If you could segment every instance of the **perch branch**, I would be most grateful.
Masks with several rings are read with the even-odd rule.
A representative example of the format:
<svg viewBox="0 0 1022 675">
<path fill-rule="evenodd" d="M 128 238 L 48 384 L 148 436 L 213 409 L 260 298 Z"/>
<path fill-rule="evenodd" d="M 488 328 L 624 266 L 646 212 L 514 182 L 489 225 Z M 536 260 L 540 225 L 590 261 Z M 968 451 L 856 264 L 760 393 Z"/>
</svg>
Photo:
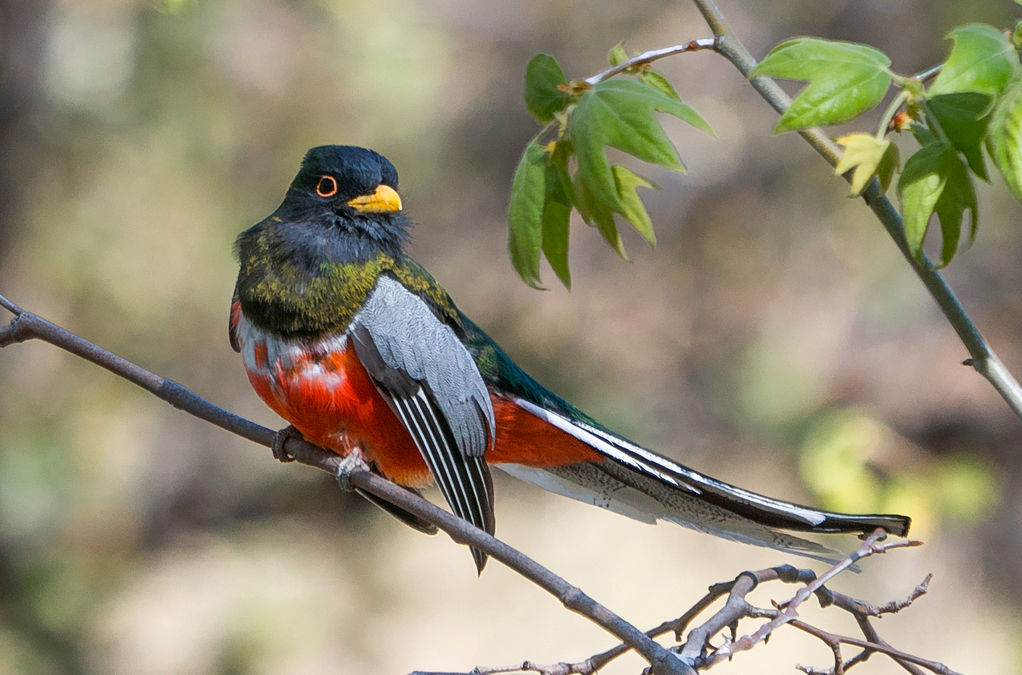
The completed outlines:
<svg viewBox="0 0 1022 675">
<path fill-rule="evenodd" d="M 351 485 L 392 503 L 439 527 L 456 542 L 478 548 L 558 598 L 565 607 L 591 620 L 637 651 L 651 664 L 654 672 L 666 675 L 689 675 L 695 671 L 629 623 L 568 582 L 517 550 L 426 500 L 370 472 L 360 471 L 350 475 Z M 256 443 L 271 448 L 276 432 L 223 409 L 200 397 L 178 383 L 153 373 L 38 316 L 24 310 L 0 295 L 0 305 L 15 314 L 9 324 L 0 330 L 0 348 L 32 339 L 39 339 L 98 365 L 148 391 L 177 408 Z M 293 436 L 287 440 L 284 448 L 296 461 L 336 475 L 341 457 Z"/>
</svg>

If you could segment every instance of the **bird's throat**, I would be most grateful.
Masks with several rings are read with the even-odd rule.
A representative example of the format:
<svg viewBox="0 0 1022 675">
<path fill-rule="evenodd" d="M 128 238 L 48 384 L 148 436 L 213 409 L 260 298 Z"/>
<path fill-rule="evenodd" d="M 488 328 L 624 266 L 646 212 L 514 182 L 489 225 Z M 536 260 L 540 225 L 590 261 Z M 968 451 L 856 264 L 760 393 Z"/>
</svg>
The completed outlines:
<svg viewBox="0 0 1022 675">
<path fill-rule="evenodd" d="M 274 227 L 257 227 L 243 233 L 236 242 L 240 266 L 237 290 L 242 309 L 249 321 L 261 328 L 291 338 L 315 338 L 330 332 L 343 332 L 362 306 L 380 275 L 395 267 L 395 257 L 378 250 L 370 257 L 345 255 L 319 238 L 287 236 Z"/>
</svg>

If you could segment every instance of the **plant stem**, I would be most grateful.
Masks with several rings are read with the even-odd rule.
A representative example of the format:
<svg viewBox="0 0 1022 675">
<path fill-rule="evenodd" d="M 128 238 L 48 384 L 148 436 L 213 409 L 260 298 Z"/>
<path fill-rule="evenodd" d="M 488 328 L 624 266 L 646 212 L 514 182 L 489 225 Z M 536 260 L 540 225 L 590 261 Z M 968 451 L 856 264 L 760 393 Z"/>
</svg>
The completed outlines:
<svg viewBox="0 0 1022 675">
<path fill-rule="evenodd" d="M 631 68 L 648 64 L 663 58 L 691 51 L 708 50 L 716 49 L 717 43 L 717 38 L 701 38 L 682 44 L 656 50 L 650 50 L 616 65 L 598 74 L 585 79 L 589 85 L 595 85 Z"/>
<path fill-rule="evenodd" d="M 918 261 L 911 251 L 905 236 L 902 217 L 883 194 L 875 178 L 861 196 L 884 227 L 959 336 L 971 356 L 964 364 L 971 366 L 988 380 L 1016 415 L 1022 418 L 1022 388 L 991 348 L 953 292 L 930 260 L 924 254 Z M 714 0 L 692 0 L 717 37 L 717 51 L 729 61 L 748 79 L 757 62 L 731 30 L 723 14 Z M 783 114 L 790 106 L 790 98 L 770 77 L 756 76 L 749 79 L 751 85 L 778 113 Z M 808 144 L 832 166 L 836 166 L 840 156 L 840 149 L 821 129 L 813 127 L 798 132 Z"/>
<path fill-rule="evenodd" d="M 877 130 L 876 139 L 883 140 L 886 135 L 891 122 L 898 110 L 905 102 L 910 94 L 904 90 L 897 94 L 888 106 L 880 120 Z"/>
</svg>

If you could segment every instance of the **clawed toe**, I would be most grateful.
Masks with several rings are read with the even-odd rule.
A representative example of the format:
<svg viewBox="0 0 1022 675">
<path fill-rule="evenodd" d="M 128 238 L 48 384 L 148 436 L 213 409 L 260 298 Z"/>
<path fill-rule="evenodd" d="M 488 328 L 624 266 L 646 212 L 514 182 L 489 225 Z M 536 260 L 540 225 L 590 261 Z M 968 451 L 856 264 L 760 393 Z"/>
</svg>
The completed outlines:
<svg viewBox="0 0 1022 675">
<path fill-rule="evenodd" d="M 292 424 L 278 431 L 275 435 L 271 447 L 272 453 L 274 458 L 283 463 L 293 462 L 295 458 L 285 450 L 285 443 L 292 438 L 302 438 L 301 434 Z"/>
<path fill-rule="evenodd" d="M 342 491 L 351 491 L 353 488 L 350 483 L 350 478 L 351 474 L 359 471 L 368 471 L 370 468 L 359 451 L 355 449 L 341 459 L 337 466 L 335 477 Z"/>
</svg>

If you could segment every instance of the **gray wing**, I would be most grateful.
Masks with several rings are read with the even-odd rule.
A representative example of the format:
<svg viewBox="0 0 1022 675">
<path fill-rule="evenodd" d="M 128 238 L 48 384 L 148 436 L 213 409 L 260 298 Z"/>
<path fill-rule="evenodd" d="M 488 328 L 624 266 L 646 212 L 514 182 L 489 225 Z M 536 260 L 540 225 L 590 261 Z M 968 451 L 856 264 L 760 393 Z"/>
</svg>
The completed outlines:
<svg viewBox="0 0 1022 675">
<path fill-rule="evenodd" d="M 492 480 L 483 456 L 495 435 L 494 413 L 487 389 L 470 354 L 451 328 L 440 321 L 421 299 L 392 278 L 383 276 L 352 323 L 349 331 L 356 353 L 381 394 L 409 432 L 454 513 L 476 526 L 492 534 L 494 529 Z M 473 556 L 479 569 L 485 564 L 486 554 L 473 548 Z"/>
</svg>

